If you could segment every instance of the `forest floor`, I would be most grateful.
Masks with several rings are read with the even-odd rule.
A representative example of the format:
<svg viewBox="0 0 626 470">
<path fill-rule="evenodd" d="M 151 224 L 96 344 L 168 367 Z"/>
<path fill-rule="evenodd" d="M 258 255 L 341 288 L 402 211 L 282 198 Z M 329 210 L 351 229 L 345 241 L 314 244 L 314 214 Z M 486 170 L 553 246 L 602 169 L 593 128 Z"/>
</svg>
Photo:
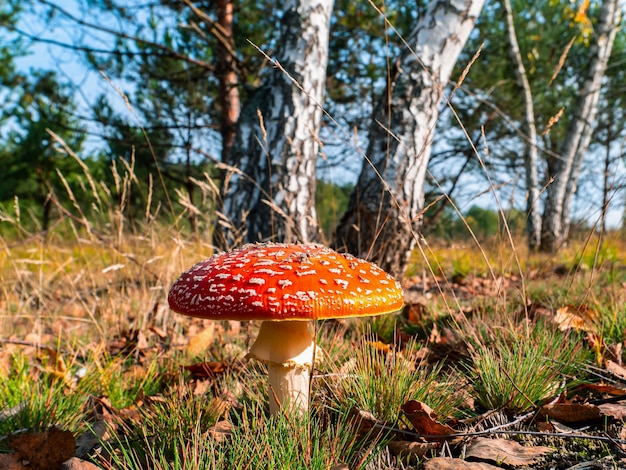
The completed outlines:
<svg viewBox="0 0 626 470">
<path fill-rule="evenodd" d="M 196 262 L 211 255 L 211 247 L 201 240 L 189 240 L 162 228 L 149 227 L 140 234 L 72 232 L 43 238 L 32 236 L 4 240 L 0 256 L 0 469 L 100 468 L 153 469 L 251 468 L 346 469 L 350 468 L 601 469 L 626 468 L 626 367 L 623 363 L 626 337 L 626 247 L 619 233 L 606 234 L 603 240 L 585 238 L 554 256 L 530 254 L 508 242 L 421 245 L 404 280 L 407 307 L 400 313 L 380 317 L 322 322 L 315 325 L 317 341 L 325 353 L 313 373 L 311 413 L 304 418 L 283 415 L 268 417 L 265 367 L 244 357 L 259 327 L 255 323 L 217 322 L 186 318 L 168 310 L 166 293 L 177 276 Z"/>
</svg>

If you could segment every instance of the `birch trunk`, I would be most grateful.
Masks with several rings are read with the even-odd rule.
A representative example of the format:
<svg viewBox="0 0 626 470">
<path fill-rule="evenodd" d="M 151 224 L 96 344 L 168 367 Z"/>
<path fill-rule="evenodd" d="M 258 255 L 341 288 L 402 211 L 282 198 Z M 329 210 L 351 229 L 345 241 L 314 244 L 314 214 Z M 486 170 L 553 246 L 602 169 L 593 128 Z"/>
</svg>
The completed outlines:
<svg viewBox="0 0 626 470">
<path fill-rule="evenodd" d="M 523 108 L 523 121 L 521 127 L 521 133 L 527 137 L 524 146 L 524 158 L 527 195 L 526 224 L 528 240 L 528 247 L 532 250 L 539 248 L 541 241 L 541 215 L 538 206 L 540 195 L 538 171 L 538 143 L 532 92 L 520 50 L 515 29 L 513 13 L 510 0 L 502 0 L 502 4 L 507 26 L 507 39 L 509 43 L 510 53 L 513 63 L 516 80 L 522 92 Z"/>
<path fill-rule="evenodd" d="M 416 242 L 424 203 L 424 184 L 427 165 L 430 158 L 432 138 L 445 88 L 460 51 L 466 42 L 483 5 L 483 0 L 440 0 L 429 2 L 426 11 L 407 41 L 413 51 L 405 50 L 397 61 L 384 95 L 376 108 L 369 132 L 367 155 L 347 210 L 338 228 L 336 244 L 354 254 L 374 261 L 397 277 L 402 277 L 408 261 L 408 257 Z"/>
<path fill-rule="evenodd" d="M 219 225 L 226 246 L 242 243 L 273 240 L 284 242 L 308 242 L 316 239 L 318 232 L 314 202 L 316 174 L 315 167 L 326 75 L 330 18 L 333 4 L 333 0 L 300 0 L 286 2 L 283 16 L 280 20 L 280 35 L 276 57 L 268 69 L 262 86 L 254 91 L 242 111 L 234 143 L 227 162 L 230 167 L 224 178 L 223 206 L 225 218 Z"/>
<path fill-rule="evenodd" d="M 554 253 L 566 243 L 568 235 L 571 200 L 576 191 L 584 157 L 589 147 L 593 123 L 596 117 L 601 86 L 617 31 L 621 12 L 618 0 L 604 0 L 600 8 L 598 20 L 594 33 L 594 43 L 591 50 L 591 59 L 586 77 L 564 141 L 560 157 L 555 163 L 554 170 L 555 181 L 547 189 L 547 201 L 543 217 L 541 249 L 545 251 Z"/>
</svg>

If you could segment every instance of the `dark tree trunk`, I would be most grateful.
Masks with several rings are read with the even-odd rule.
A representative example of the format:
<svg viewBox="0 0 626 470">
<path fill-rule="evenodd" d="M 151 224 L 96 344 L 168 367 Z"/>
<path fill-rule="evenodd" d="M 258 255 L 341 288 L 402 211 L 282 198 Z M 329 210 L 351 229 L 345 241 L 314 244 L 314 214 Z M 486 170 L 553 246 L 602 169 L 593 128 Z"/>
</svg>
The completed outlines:
<svg viewBox="0 0 626 470">
<path fill-rule="evenodd" d="M 222 141 L 222 161 L 226 161 L 233 145 L 236 133 L 236 125 L 240 112 L 240 102 L 235 57 L 234 58 L 235 45 L 233 37 L 233 0 L 217 0 L 217 21 L 218 29 L 216 34 L 219 34 L 220 40 L 217 50 L 216 65 L 216 74 L 219 81 L 219 89 L 218 104 L 221 113 L 220 130 Z"/>
</svg>

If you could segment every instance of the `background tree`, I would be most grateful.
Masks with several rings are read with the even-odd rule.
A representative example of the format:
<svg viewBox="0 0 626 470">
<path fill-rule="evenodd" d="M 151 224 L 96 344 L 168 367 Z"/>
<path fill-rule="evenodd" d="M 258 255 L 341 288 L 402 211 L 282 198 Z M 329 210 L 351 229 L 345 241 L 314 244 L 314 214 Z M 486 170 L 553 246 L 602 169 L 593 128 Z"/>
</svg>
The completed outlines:
<svg viewBox="0 0 626 470">
<path fill-rule="evenodd" d="M 272 0 L 247 1 L 236 10 L 231 1 L 205 2 L 177 1 L 135 4 L 119 1 L 80 0 L 72 7 L 66 3 L 43 0 L 33 0 L 24 5 L 31 15 L 50 18 L 46 29 L 37 35 L 13 27 L 23 38 L 76 54 L 76 58 L 92 70 L 105 73 L 111 81 L 96 100 L 92 101 L 89 114 L 83 112 L 82 119 L 91 123 L 90 131 L 105 139 L 109 147 L 102 152 L 110 162 L 121 157 L 128 162 L 133 161 L 137 184 L 130 200 L 129 214 L 145 214 L 148 195 L 161 202 L 161 210 L 168 214 L 176 202 L 169 199 L 181 187 L 190 205 L 197 204 L 197 185 L 192 181 L 205 178 L 204 172 L 212 173 L 211 167 L 232 144 L 235 123 L 238 117 L 240 96 L 245 98 L 249 88 L 258 85 L 257 78 L 266 61 L 250 43 L 261 44 L 269 54 L 274 50 L 276 31 L 269 15 L 276 7 Z M 192 229 L 196 229 L 196 214 L 190 210 L 188 219 Z M 151 178 L 152 190 L 147 187 Z"/>
<path fill-rule="evenodd" d="M 546 200 L 547 192 L 554 192 L 556 185 L 552 180 L 562 159 L 562 150 L 570 124 L 577 114 L 575 110 L 580 90 L 591 60 L 599 3 L 581 2 L 578 6 L 568 1 L 556 2 L 546 0 L 534 2 L 511 1 L 512 16 L 520 53 L 517 60 L 512 52 L 510 36 L 511 25 L 506 26 L 506 11 L 501 8 L 502 2 L 490 4 L 484 9 L 477 26 L 481 34 L 471 38 L 462 60 L 469 60 L 472 50 L 484 42 L 484 51 L 457 93 L 457 99 L 464 103 L 456 107 L 457 114 L 471 135 L 484 132 L 485 142 L 489 151 L 489 162 L 481 162 L 477 159 L 468 167 L 474 174 L 489 178 L 489 184 L 498 189 L 500 200 L 508 197 L 514 203 L 515 192 L 525 194 L 523 201 L 535 203 L 526 210 L 534 210 L 534 217 L 529 220 L 529 245 L 535 246 L 539 227 L 545 229 L 554 221 Z M 531 144 L 533 137 L 528 125 L 532 113 L 538 130 L 536 138 L 537 164 L 532 166 L 528 152 L 534 148 Z M 448 133 L 449 142 L 454 149 L 466 143 L 465 135 Z M 525 85 L 520 82 L 521 64 L 528 81 L 528 91 L 521 93 Z M 449 128 L 450 122 L 442 122 L 443 128 Z M 554 249 L 545 244 L 543 248 L 549 251 Z M 541 221 L 537 221 L 537 214 L 541 214 Z M 529 173 L 536 170 L 537 177 Z"/>
<path fill-rule="evenodd" d="M 469 1 L 460 6 L 442 1 L 428 2 L 427 10 L 418 20 L 415 30 L 408 38 L 406 47 L 390 72 L 386 89 L 376 108 L 369 131 L 369 140 L 365 160 L 354 192 L 351 197 L 347 212 L 338 228 L 336 245 L 343 246 L 350 252 L 375 261 L 382 267 L 400 277 L 404 272 L 410 252 L 416 243 L 424 201 L 424 181 L 431 150 L 432 136 L 444 91 L 456 60 L 472 30 L 476 19 L 483 5 L 483 1 Z"/>
<path fill-rule="evenodd" d="M 272 240 L 287 242 L 311 242 L 319 237 L 315 209 L 315 170 L 325 86 L 330 19 L 333 0 L 302 0 L 288 3 L 280 21 L 279 45 L 271 69 L 267 69 L 263 84 L 251 95 L 242 112 L 234 145 L 227 161 L 231 168 L 225 176 L 223 186 L 224 211 L 229 223 L 224 225 L 226 246 L 245 240 L 249 242 Z"/>
<path fill-rule="evenodd" d="M 542 233 L 542 250 L 555 252 L 566 242 L 569 228 L 571 202 L 578 186 L 578 182 L 584 158 L 589 148 L 594 124 L 598 109 L 602 83 L 609 60 L 621 16 L 619 0 L 603 0 L 598 11 L 597 22 L 593 27 L 593 38 L 589 53 L 590 62 L 583 77 L 584 81 L 577 99 L 575 108 L 571 111 L 572 118 L 569 123 L 568 130 L 557 157 L 548 160 L 548 170 L 550 175 L 555 177 L 554 183 L 548 186 L 546 208 L 543 216 Z"/>
<path fill-rule="evenodd" d="M 522 100 L 522 117 L 520 132 L 524 140 L 524 150 L 523 157 L 526 180 L 526 203 L 528 247 L 532 250 L 536 249 L 541 244 L 541 216 L 539 208 L 540 196 L 538 169 L 539 162 L 538 151 L 538 141 L 532 91 L 517 38 L 513 10 L 510 0 L 502 0 L 501 4 L 504 15 L 510 54 L 516 81 L 521 92 Z"/>
<path fill-rule="evenodd" d="M 65 153 L 60 151 L 49 131 L 53 131 L 72 148 L 79 152 L 85 135 L 78 122 L 69 118 L 72 110 L 75 106 L 68 90 L 60 86 L 54 74 L 50 72 L 36 72 L 28 79 L 22 76 L 14 79 L 20 82 L 19 90 L 5 106 L 3 114 L 11 117 L 12 130 L 8 134 L 6 143 L 0 154 L 3 182 L 0 186 L 0 201 L 12 200 L 15 195 L 39 218 L 40 230 L 47 231 L 50 225 L 53 208 L 53 197 L 57 197 L 65 202 L 69 202 L 68 191 L 62 178 L 68 183 L 74 197 L 80 199 L 81 192 L 79 179 L 83 173 L 77 161 Z"/>
</svg>

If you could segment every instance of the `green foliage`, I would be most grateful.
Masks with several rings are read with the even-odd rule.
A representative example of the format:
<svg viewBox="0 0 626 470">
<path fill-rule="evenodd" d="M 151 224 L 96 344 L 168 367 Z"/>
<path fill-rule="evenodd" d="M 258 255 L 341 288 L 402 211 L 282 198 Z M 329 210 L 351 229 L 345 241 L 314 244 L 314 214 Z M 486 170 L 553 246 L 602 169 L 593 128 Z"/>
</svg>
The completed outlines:
<svg viewBox="0 0 626 470">
<path fill-rule="evenodd" d="M 558 395 L 563 377 L 574 372 L 581 357 L 581 349 L 576 340 L 565 336 L 553 328 L 543 324 L 537 324 L 528 335 L 504 329 L 485 329 L 484 340 L 477 343 L 470 349 L 471 363 L 468 367 L 468 376 L 473 388 L 477 402 L 486 409 L 495 410 L 502 409 L 513 414 L 527 411 L 541 404 L 546 399 Z"/>
<path fill-rule="evenodd" d="M 454 240 L 470 240 L 471 236 L 468 227 L 480 241 L 488 240 L 499 234 L 503 233 L 504 229 L 501 211 L 473 205 L 463 214 L 462 218 L 450 207 L 445 208 L 435 221 L 428 220 L 437 210 L 432 206 L 425 214 L 425 235 L 430 238 L 449 241 Z M 525 213 L 518 209 L 512 208 L 503 211 L 510 231 L 514 234 L 522 233 L 525 223 Z"/>
<path fill-rule="evenodd" d="M 318 180 L 316 188 L 316 209 L 321 229 L 324 236 L 325 240 L 332 240 L 332 236 L 336 227 L 347 207 L 350 195 L 354 186 L 351 184 L 345 184 L 341 186 L 322 180 Z"/>
<path fill-rule="evenodd" d="M 0 436 L 24 429 L 37 429 L 55 425 L 60 425 L 72 430 L 76 430 L 82 427 L 82 408 L 85 398 L 79 394 L 66 394 L 64 378 L 55 364 L 56 352 L 41 350 L 41 365 L 42 371 L 37 371 L 29 357 L 19 352 L 12 354 L 8 370 L 0 372 L 0 413 L 7 413 L 0 420 Z M 3 442 L 0 438 L 0 450 Z"/>
<path fill-rule="evenodd" d="M 500 220 L 499 215 L 496 211 L 476 206 L 472 206 L 465 215 L 466 221 L 473 233 L 480 239 L 498 233 L 500 228 Z"/>
<path fill-rule="evenodd" d="M 344 377 L 337 384 L 339 402 L 352 402 L 357 409 L 371 412 L 376 418 L 386 422 L 397 422 L 400 416 L 400 407 L 409 400 L 423 401 L 441 416 L 446 417 L 451 415 L 458 403 L 454 397 L 456 388 L 447 386 L 438 386 L 446 380 L 442 377 L 441 364 L 433 369 L 416 359 L 419 347 L 411 340 L 402 351 L 396 350 L 364 335 L 353 348 L 353 357 L 349 363 L 341 366 Z"/>
<path fill-rule="evenodd" d="M 79 151 L 85 135 L 79 123 L 71 117 L 74 106 L 69 90 L 59 84 L 55 75 L 49 72 L 34 72 L 30 79 L 22 80 L 21 91 L 14 96 L 14 100 L 7 102 L 1 112 L 4 117 L 10 116 L 11 122 L 15 127 L 9 133 L 6 146 L 0 149 L 0 164 L 3 168 L 4 183 L 0 188 L 0 201 L 13 201 L 15 196 L 28 205 L 33 200 L 32 209 L 39 215 L 39 228 L 47 231 L 52 216 L 54 196 L 66 202 L 70 200 L 70 192 L 76 198 L 81 199 L 84 182 L 81 178 L 81 166 L 76 159 L 67 154 L 54 139 L 50 131 L 54 133 L 75 151 Z"/>
</svg>

